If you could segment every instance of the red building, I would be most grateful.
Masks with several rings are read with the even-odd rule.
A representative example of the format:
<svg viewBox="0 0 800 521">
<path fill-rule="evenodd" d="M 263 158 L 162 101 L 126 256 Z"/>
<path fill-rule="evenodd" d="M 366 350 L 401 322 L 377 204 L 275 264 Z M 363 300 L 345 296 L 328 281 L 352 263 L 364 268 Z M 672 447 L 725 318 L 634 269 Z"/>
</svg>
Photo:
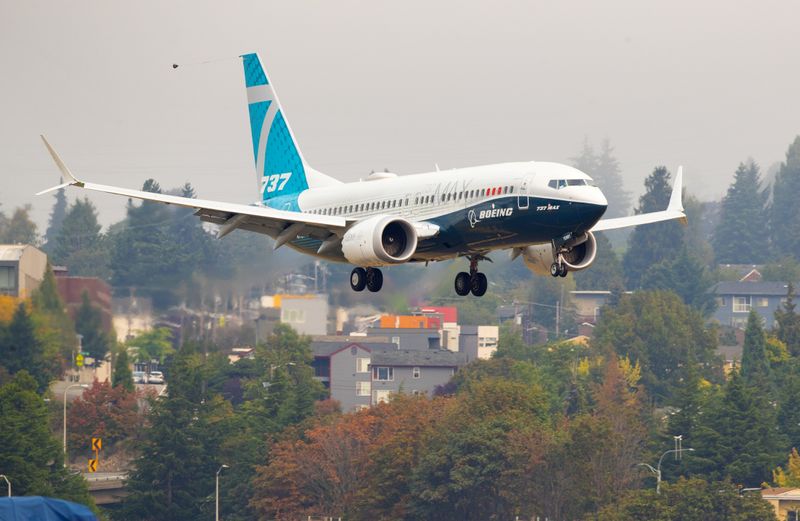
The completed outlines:
<svg viewBox="0 0 800 521">
<path fill-rule="evenodd" d="M 78 310 L 82 303 L 82 294 L 86 292 L 92 305 L 101 310 L 103 328 L 109 332 L 112 328 L 112 307 L 111 288 L 106 282 L 99 278 L 93 277 L 69 276 L 66 269 L 54 268 L 58 293 L 65 304 L 70 317 L 74 320 Z"/>
</svg>

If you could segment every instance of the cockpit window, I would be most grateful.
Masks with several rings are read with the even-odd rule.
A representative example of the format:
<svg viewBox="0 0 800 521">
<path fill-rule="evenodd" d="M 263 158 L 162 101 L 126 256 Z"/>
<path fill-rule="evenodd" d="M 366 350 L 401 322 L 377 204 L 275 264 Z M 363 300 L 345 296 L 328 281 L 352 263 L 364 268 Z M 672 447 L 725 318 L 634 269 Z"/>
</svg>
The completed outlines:
<svg viewBox="0 0 800 521">
<path fill-rule="evenodd" d="M 587 184 L 586 180 L 582 179 L 569 179 L 571 180 L 567 180 L 567 182 L 568 186 L 584 186 Z"/>
<path fill-rule="evenodd" d="M 550 188 L 559 189 L 564 188 L 568 186 L 585 186 L 589 184 L 586 179 L 571 179 L 567 180 L 563 179 L 557 180 L 551 180 L 547 183 Z"/>
</svg>

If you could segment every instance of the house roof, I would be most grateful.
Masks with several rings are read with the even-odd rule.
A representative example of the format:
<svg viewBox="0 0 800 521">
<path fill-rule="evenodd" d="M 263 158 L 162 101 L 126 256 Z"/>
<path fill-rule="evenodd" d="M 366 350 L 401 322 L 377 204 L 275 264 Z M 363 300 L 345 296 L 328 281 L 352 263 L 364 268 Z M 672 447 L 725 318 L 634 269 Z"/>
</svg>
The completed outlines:
<svg viewBox="0 0 800 521">
<path fill-rule="evenodd" d="M 762 498 L 767 499 L 787 500 L 800 501 L 800 488 L 783 487 L 779 488 L 769 488 L 761 490 Z"/>
<path fill-rule="evenodd" d="M 401 350 L 381 352 L 372 354 L 371 366 L 403 366 L 426 367 L 459 367 L 466 364 L 466 356 L 462 353 L 457 353 L 442 349 L 435 350 Z"/>
<path fill-rule="evenodd" d="M 715 295 L 753 295 L 776 296 L 785 296 L 787 293 L 787 282 L 742 282 L 724 281 L 718 283 L 714 288 Z"/>
<path fill-rule="evenodd" d="M 26 248 L 31 247 L 30 245 L 22 244 L 18 244 L 12 245 L 8 244 L 0 245 L 0 260 L 5 261 L 15 261 L 19 260 L 22 256 Z"/>
<path fill-rule="evenodd" d="M 364 341 L 367 337 L 359 337 L 359 341 L 352 341 L 345 337 L 341 337 L 342 340 L 335 342 L 327 342 L 312 341 L 311 348 L 313 355 L 317 357 L 329 357 L 335 353 L 353 345 L 361 347 L 371 351 L 396 350 L 398 346 L 394 343 L 382 342 L 376 342 Z"/>
</svg>

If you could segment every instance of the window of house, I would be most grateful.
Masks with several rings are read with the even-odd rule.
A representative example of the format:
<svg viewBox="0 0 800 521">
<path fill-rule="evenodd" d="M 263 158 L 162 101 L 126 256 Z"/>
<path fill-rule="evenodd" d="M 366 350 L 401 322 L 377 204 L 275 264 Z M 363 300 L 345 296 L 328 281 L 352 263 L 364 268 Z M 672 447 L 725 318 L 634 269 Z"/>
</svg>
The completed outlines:
<svg viewBox="0 0 800 521">
<path fill-rule="evenodd" d="M 418 379 L 422 376 L 421 375 L 420 367 L 413 367 L 412 372 L 412 374 L 413 378 Z"/>
<path fill-rule="evenodd" d="M 756 305 L 759 307 L 767 307 L 769 306 L 769 302 L 768 298 L 764 297 L 758 297 L 756 300 Z"/>
<path fill-rule="evenodd" d="M 722 307 L 726 306 L 726 298 L 724 297 L 717 297 L 717 301 L 718 307 Z"/>
<path fill-rule="evenodd" d="M 369 406 L 367 405 L 362 404 L 358 404 L 354 406 L 354 411 L 358 412 L 366 409 L 369 409 Z"/>
<path fill-rule="evenodd" d="M 369 371 L 370 358 L 360 357 L 356 359 L 356 373 L 368 373 Z"/>
<path fill-rule="evenodd" d="M 356 381 L 356 396 L 369 396 L 371 392 L 371 382 L 367 381 Z"/>
<path fill-rule="evenodd" d="M 751 297 L 747 296 L 737 296 L 733 298 L 733 312 L 749 312 L 751 309 Z"/>
<path fill-rule="evenodd" d="M 398 347 L 400 344 L 400 337 L 398 336 L 395 336 L 391 337 L 391 342 L 397 345 Z"/>
<path fill-rule="evenodd" d="M 393 381 L 393 367 L 373 367 L 373 380 L 380 381 Z"/>
<path fill-rule="evenodd" d="M 373 404 L 386 403 L 388 402 L 390 397 L 391 391 L 387 390 L 377 390 L 373 392 Z"/>
<path fill-rule="evenodd" d="M 413 395 L 411 396 L 420 396 L 422 394 L 420 390 L 413 390 L 411 394 Z"/>
<path fill-rule="evenodd" d="M 15 267 L 11 266 L 0 266 L 0 289 L 6 290 L 10 290 L 14 289 L 16 285 L 15 276 Z"/>
</svg>

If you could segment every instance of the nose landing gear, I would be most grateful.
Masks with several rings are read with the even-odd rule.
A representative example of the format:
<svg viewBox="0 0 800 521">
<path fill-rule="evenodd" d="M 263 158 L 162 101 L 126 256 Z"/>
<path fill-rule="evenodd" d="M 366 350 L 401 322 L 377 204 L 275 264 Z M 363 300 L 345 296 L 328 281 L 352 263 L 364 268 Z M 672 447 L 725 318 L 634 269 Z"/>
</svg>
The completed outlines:
<svg viewBox="0 0 800 521">
<path fill-rule="evenodd" d="M 469 273 L 465 272 L 460 272 L 456 275 L 454 284 L 456 293 L 460 296 L 465 296 L 471 292 L 475 296 L 480 297 L 486 293 L 488 286 L 488 280 L 485 274 L 478 272 L 478 262 L 483 256 L 470 256 L 470 264 Z"/>
</svg>

